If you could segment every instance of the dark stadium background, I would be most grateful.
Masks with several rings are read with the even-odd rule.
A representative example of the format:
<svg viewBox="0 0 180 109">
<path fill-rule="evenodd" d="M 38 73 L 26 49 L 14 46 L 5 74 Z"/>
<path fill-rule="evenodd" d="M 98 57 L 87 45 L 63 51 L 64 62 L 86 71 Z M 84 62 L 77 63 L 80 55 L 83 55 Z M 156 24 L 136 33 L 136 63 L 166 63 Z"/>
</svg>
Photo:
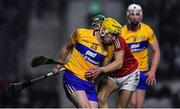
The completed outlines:
<svg viewBox="0 0 180 109">
<path fill-rule="evenodd" d="M 89 27 L 89 17 L 99 14 L 103 14 L 109 17 L 113 17 L 118 20 L 123 26 L 126 22 L 126 12 L 127 6 L 131 3 L 139 3 L 143 9 L 143 21 L 151 26 L 155 32 L 161 48 L 161 60 L 158 68 L 157 75 L 158 84 L 149 88 L 147 92 L 147 96 L 145 102 L 145 107 L 154 108 L 152 107 L 161 108 L 159 107 L 168 108 L 180 107 L 180 31 L 180 0 L 0 0 L 0 108 L 26 107 L 41 108 L 45 107 L 47 108 L 60 107 L 69 108 L 74 106 L 66 98 L 62 85 L 62 74 L 42 81 L 24 90 L 20 93 L 12 94 L 7 91 L 6 86 L 11 82 L 25 81 L 46 73 L 50 71 L 53 67 L 53 65 L 47 65 L 31 68 L 30 63 L 34 56 L 45 55 L 57 59 L 58 51 L 62 46 L 70 35 L 70 32 L 79 27 Z M 108 100 L 110 107 L 115 107 L 116 92 Z"/>
</svg>

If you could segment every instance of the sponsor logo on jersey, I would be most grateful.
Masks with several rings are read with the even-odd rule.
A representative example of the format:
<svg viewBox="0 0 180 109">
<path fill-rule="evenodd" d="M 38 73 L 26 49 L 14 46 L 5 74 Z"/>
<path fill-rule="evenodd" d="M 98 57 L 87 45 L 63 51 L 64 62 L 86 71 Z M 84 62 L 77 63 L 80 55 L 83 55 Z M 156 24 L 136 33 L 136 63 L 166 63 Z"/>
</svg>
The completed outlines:
<svg viewBox="0 0 180 109">
<path fill-rule="evenodd" d="M 85 54 L 86 55 L 91 56 L 89 57 L 95 58 L 97 54 L 98 53 L 94 53 L 88 50 L 87 51 Z"/>
</svg>

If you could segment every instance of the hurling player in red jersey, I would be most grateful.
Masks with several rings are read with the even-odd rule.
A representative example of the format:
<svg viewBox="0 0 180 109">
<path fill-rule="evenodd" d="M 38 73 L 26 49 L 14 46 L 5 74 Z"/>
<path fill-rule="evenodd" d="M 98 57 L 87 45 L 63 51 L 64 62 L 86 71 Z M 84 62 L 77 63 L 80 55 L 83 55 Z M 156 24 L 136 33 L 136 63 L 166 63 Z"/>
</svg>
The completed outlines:
<svg viewBox="0 0 180 109">
<path fill-rule="evenodd" d="M 101 73 L 107 74 L 107 76 L 101 80 L 99 84 L 98 85 L 98 91 L 99 107 L 102 108 L 107 108 L 108 106 L 107 102 L 107 98 L 113 91 L 118 90 L 119 92 L 119 96 L 117 102 L 117 108 L 127 108 L 133 93 L 139 81 L 139 73 L 137 60 L 136 60 L 131 52 L 128 47 L 128 46 L 125 41 L 121 36 L 120 38 L 121 29 L 121 25 L 115 19 L 111 18 L 107 18 L 102 22 L 102 26 L 100 30 L 101 39 L 106 45 L 110 45 L 114 44 L 115 48 L 114 57 L 111 63 L 108 64 L 104 66 L 100 67 L 95 66 L 90 68 L 87 72 L 86 75 L 87 78 L 95 78 Z"/>
</svg>

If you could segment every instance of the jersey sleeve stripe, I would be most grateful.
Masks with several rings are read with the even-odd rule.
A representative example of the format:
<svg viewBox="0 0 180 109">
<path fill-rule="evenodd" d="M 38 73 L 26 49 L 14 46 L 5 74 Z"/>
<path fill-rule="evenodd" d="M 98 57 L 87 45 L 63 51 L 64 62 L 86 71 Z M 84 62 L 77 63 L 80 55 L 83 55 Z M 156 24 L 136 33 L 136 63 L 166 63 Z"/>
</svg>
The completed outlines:
<svg viewBox="0 0 180 109">
<path fill-rule="evenodd" d="M 115 40 L 115 42 L 114 43 L 116 48 L 120 48 L 120 44 L 119 40 Z"/>
</svg>

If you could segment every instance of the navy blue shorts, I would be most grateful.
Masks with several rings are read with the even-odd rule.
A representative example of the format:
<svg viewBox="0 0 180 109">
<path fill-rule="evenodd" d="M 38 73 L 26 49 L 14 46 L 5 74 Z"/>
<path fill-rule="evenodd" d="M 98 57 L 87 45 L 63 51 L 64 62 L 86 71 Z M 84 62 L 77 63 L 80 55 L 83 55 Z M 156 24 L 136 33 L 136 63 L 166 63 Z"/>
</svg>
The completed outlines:
<svg viewBox="0 0 180 109">
<path fill-rule="evenodd" d="M 69 96 L 70 98 L 70 93 L 74 92 L 78 90 L 80 90 L 85 91 L 85 92 L 87 96 L 90 101 L 96 101 L 98 102 L 97 94 L 95 86 L 93 83 L 83 80 L 74 75 L 73 73 L 68 70 L 67 69 L 64 73 L 63 79 L 63 83 L 66 94 L 66 95 L 70 100 Z"/>
<path fill-rule="evenodd" d="M 140 79 L 138 84 L 136 88 L 137 89 L 146 90 L 148 88 L 148 84 L 146 83 L 147 77 L 145 74 L 148 72 L 146 71 L 140 71 Z"/>
</svg>

